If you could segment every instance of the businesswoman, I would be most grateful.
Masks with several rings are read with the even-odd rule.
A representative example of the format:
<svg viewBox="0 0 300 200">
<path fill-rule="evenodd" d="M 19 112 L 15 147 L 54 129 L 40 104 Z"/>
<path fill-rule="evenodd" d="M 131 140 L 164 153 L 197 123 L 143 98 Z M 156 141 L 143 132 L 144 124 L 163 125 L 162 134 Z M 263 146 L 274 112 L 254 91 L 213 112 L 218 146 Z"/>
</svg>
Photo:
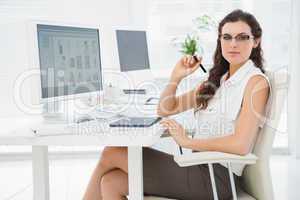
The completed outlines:
<svg viewBox="0 0 300 200">
<path fill-rule="evenodd" d="M 178 145 L 197 151 L 217 151 L 243 155 L 251 152 L 259 130 L 263 124 L 263 118 L 265 114 L 269 96 L 270 88 L 269 82 L 264 73 L 261 45 L 262 30 L 254 16 L 241 10 L 235 10 L 227 15 L 219 24 L 218 31 L 217 45 L 213 60 L 213 67 L 209 72 L 208 78 L 190 91 L 180 96 L 176 96 L 177 87 L 181 80 L 195 71 L 201 62 L 196 62 L 192 57 L 186 56 L 180 59 L 175 66 L 168 84 L 162 93 L 157 111 L 159 115 L 165 117 L 179 113 L 193 108 L 196 124 L 196 135 L 192 138 L 188 137 L 182 125 L 171 119 L 166 118 L 161 121 L 161 125 L 167 129 Z M 144 189 L 145 195 L 153 195 L 185 200 L 213 199 L 208 167 L 205 165 L 193 166 L 181 168 L 173 160 L 173 156 L 150 148 L 143 148 L 143 163 Z M 128 192 L 128 184 L 127 149 L 123 147 L 106 147 L 103 152 L 99 162 L 92 176 L 84 197 L 85 200 L 112 200 L 125 199 Z M 221 164 L 215 164 L 214 168 L 219 199 L 230 199 L 232 195 L 229 177 L 227 168 Z M 232 165 L 237 187 L 240 186 L 240 177 L 244 169 L 244 165 Z"/>
</svg>

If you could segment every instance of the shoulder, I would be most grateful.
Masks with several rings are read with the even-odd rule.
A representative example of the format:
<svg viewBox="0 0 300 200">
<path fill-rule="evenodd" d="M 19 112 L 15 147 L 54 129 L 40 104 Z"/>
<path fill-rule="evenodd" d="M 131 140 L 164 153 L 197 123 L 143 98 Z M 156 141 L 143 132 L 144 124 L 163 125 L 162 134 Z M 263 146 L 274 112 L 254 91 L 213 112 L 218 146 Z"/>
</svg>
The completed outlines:
<svg viewBox="0 0 300 200">
<path fill-rule="evenodd" d="M 258 74 L 256 74 L 251 76 L 248 81 L 246 85 L 244 96 L 245 99 L 252 102 L 255 99 L 263 101 L 268 98 L 270 91 L 270 84 L 268 79 L 267 76 L 262 73 Z"/>
<path fill-rule="evenodd" d="M 250 77 L 247 83 L 246 88 L 246 89 L 250 90 L 248 89 L 253 89 L 255 88 L 260 89 L 264 89 L 269 90 L 270 86 L 269 80 L 268 80 L 267 76 L 262 73 L 258 74 L 255 74 Z"/>
</svg>

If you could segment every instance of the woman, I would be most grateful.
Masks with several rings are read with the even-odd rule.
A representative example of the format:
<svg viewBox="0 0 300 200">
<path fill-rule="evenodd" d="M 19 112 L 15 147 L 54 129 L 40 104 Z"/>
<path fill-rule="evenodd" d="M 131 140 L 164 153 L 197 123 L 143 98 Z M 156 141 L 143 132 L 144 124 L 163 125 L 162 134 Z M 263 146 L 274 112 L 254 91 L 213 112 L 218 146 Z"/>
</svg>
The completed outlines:
<svg viewBox="0 0 300 200">
<path fill-rule="evenodd" d="M 264 115 L 270 89 L 268 78 L 264 75 L 261 42 L 262 29 L 254 16 L 241 10 L 235 10 L 229 14 L 220 22 L 218 30 L 219 35 L 216 48 L 213 67 L 209 72 L 207 80 L 194 89 L 180 96 L 176 96 L 177 87 L 181 80 L 195 71 L 198 67 L 201 61 L 197 62 L 192 57 L 186 56 L 179 60 L 173 71 L 168 85 L 162 93 L 158 107 L 158 114 L 164 117 L 185 111 L 189 109 L 194 109 L 197 126 L 195 138 L 188 137 L 184 128 L 174 120 L 168 119 L 161 120 L 161 125 L 167 129 L 178 145 L 197 151 L 218 151 L 244 155 L 251 152 L 260 127 L 264 123 L 261 119 Z M 143 148 L 143 156 L 144 190 L 145 194 L 186 200 L 213 199 L 208 167 L 203 165 L 180 168 L 173 160 L 173 156 L 150 148 Z M 127 148 L 123 147 L 106 147 L 90 181 L 84 199 L 89 200 L 110 200 L 125 199 L 128 192 Z M 232 197 L 228 172 L 227 168 L 221 164 L 215 164 L 214 166 L 218 195 L 220 199 L 228 199 Z M 244 165 L 232 165 L 237 187 L 241 186 L 238 176 L 241 176 Z"/>
</svg>

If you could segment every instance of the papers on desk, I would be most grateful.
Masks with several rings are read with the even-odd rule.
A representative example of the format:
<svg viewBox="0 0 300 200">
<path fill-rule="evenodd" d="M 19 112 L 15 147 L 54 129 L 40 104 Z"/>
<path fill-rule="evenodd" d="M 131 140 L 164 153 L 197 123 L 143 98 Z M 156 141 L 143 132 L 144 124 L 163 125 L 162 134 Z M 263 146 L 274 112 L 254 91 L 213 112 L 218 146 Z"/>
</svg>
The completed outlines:
<svg viewBox="0 0 300 200">
<path fill-rule="evenodd" d="M 109 111 L 105 110 L 99 110 L 101 109 L 97 110 L 96 110 L 92 112 L 88 113 L 88 115 L 91 115 L 89 116 L 95 119 L 110 120 L 110 119 L 117 118 L 121 117 L 120 114 L 119 114 L 116 112 Z"/>
<path fill-rule="evenodd" d="M 111 104 L 109 105 L 105 105 L 105 106 L 101 108 L 97 108 L 95 112 L 92 112 L 92 116 L 94 113 L 96 117 L 97 115 L 99 119 L 100 118 L 103 113 L 105 118 L 105 115 L 107 118 L 115 116 L 116 117 L 128 116 L 129 117 L 144 117 L 146 116 L 153 117 L 157 116 L 156 109 L 157 109 L 157 105 L 153 105 L 133 104 Z"/>
<path fill-rule="evenodd" d="M 156 108 L 158 107 L 155 105 L 134 105 L 130 106 L 127 106 L 129 107 L 120 113 L 124 115 L 125 115 L 129 117 L 156 117 L 157 115 Z"/>
<path fill-rule="evenodd" d="M 117 96 L 117 98 L 107 98 L 104 100 L 108 103 L 119 104 L 125 104 L 138 105 L 136 104 L 143 105 L 157 105 L 159 101 L 159 96 L 158 96 L 154 94 L 146 94 L 148 95 L 140 94 L 125 94 Z"/>
</svg>

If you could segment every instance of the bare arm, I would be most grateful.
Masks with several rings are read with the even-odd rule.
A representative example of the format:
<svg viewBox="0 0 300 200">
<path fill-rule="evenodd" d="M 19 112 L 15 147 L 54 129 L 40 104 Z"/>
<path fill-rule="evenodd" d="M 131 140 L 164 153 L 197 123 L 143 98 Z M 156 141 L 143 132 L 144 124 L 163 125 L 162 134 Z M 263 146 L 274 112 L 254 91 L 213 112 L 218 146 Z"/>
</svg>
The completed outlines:
<svg viewBox="0 0 300 200">
<path fill-rule="evenodd" d="M 267 80 L 259 75 L 255 75 L 257 76 L 252 77 L 247 84 L 245 92 L 244 99 L 240 114 L 237 120 L 234 134 L 227 136 L 216 138 L 200 139 L 196 139 L 188 140 L 183 146 L 194 150 L 205 151 L 217 151 L 230 153 L 242 155 L 249 153 L 251 146 L 255 139 L 259 129 L 260 117 L 264 116 L 265 112 L 265 108 L 269 95 L 269 86 Z"/>
<path fill-rule="evenodd" d="M 176 91 L 178 86 L 182 79 L 192 73 L 198 68 L 201 61 L 201 58 L 199 62 L 195 62 L 192 57 L 190 57 L 186 56 L 179 60 L 174 69 L 171 76 L 170 80 L 168 84 L 162 93 L 160 97 L 160 100 L 157 109 L 157 114 L 160 116 L 167 116 L 179 113 L 194 107 L 195 105 L 195 101 L 196 93 L 194 89 L 181 95 L 177 97 L 176 95 Z"/>
<path fill-rule="evenodd" d="M 196 98 L 195 89 L 189 91 L 179 96 L 176 96 L 176 92 L 178 84 L 178 82 L 174 81 L 170 81 L 166 88 L 162 93 L 160 99 L 159 105 L 157 111 L 158 115 L 162 116 L 166 116 L 173 115 L 178 113 L 183 112 L 192 108 L 195 107 L 196 102 L 195 101 Z"/>
</svg>

